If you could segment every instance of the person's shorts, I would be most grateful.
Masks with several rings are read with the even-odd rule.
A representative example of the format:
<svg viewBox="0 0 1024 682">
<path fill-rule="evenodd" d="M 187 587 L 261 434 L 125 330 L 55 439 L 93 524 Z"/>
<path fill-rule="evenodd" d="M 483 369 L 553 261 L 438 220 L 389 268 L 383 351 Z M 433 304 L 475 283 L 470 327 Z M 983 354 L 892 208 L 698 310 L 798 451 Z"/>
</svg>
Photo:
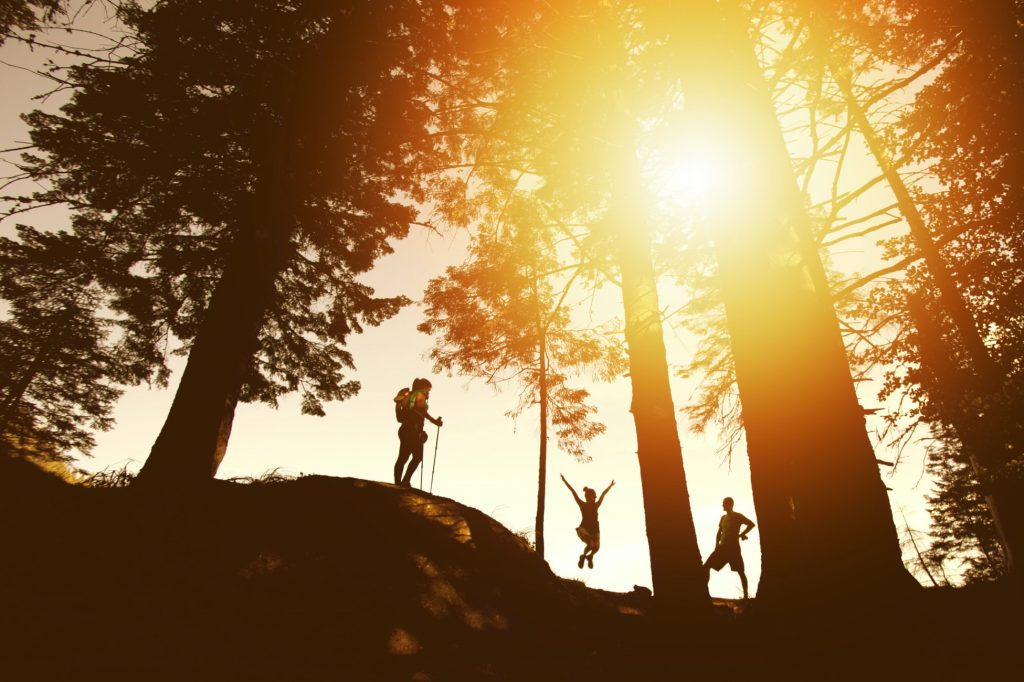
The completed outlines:
<svg viewBox="0 0 1024 682">
<path fill-rule="evenodd" d="M 727 563 L 731 567 L 731 571 L 738 572 L 744 571 L 744 563 L 738 542 L 737 544 L 731 544 L 719 545 L 708 558 L 704 565 L 717 571 L 721 570 Z"/>
<path fill-rule="evenodd" d="M 600 548 L 600 534 L 599 530 L 590 530 L 582 526 L 576 528 L 577 535 L 587 546 L 587 548 L 595 551 Z"/>
</svg>

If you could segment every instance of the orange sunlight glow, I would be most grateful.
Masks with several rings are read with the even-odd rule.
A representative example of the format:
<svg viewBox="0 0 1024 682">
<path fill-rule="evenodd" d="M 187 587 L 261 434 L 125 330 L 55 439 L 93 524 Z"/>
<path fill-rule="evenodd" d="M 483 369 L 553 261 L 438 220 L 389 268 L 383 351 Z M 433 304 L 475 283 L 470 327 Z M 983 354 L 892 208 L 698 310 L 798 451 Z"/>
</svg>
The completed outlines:
<svg viewBox="0 0 1024 682">
<path fill-rule="evenodd" d="M 649 185 L 655 198 L 679 207 L 703 208 L 722 203 L 735 193 L 737 174 L 743 164 L 743 156 L 739 152 L 738 143 L 714 124 L 705 121 L 700 127 L 693 122 L 684 133 L 654 142 L 649 150 L 646 168 L 649 178 Z"/>
<path fill-rule="evenodd" d="M 725 187 L 725 175 L 723 165 L 719 159 L 703 150 L 695 150 L 688 153 L 680 154 L 673 153 L 667 154 L 658 163 L 654 171 L 653 186 L 657 195 L 677 202 L 692 203 L 719 196 Z"/>
</svg>

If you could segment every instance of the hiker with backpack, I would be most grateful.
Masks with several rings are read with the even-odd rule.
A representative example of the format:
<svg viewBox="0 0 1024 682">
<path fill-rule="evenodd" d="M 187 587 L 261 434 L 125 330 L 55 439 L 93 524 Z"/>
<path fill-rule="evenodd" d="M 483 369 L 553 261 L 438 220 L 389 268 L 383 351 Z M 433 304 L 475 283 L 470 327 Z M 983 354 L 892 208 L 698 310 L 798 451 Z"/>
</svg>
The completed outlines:
<svg viewBox="0 0 1024 682">
<path fill-rule="evenodd" d="M 400 443 L 399 453 L 394 468 L 394 479 L 396 485 L 410 486 L 413 474 L 422 462 L 424 444 L 428 438 L 424 428 L 424 421 L 428 420 L 440 428 L 443 424 L 442 418 L 433 418 L 429 413 L 427 400 L 432 386 L 430 381 L 424 378 L 416 378 L 413 383 L 411 390 L 403 389 L 395 396 L 395 415 L 401 425 L 398 431 Z"/>
<path fill-rule="evenodd" d="M 593 557 L 600 548 L 600 531 L 598 519 L 598 510 L 608 492 L 615 484 L 614 479 L 597 499 L 595 491 L 587 486 L 583 488 L 585 500 L 580 497 L 562 474 L 561 479 L 572 494 L 582 514 L 581 524 L 576 530 L 578 537 L 584 542 L 584 552 L 579 556 L 578 567 L 582 569 L 585 561 L 589 568 L 593 569 Z"/>
</svg>

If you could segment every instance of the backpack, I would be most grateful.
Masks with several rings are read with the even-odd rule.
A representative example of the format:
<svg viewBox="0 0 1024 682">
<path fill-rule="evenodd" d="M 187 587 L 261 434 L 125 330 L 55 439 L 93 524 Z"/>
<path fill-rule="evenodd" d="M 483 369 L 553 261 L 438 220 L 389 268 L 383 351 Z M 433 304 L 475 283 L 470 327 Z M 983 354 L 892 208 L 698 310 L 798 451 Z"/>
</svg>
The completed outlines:
<svg viewBox="0 0 1024 682">
<path fill-rule="evenodd" d="M 400 424 L 405 424 L 411 413 L 410 402 L 409 398 L 411 394 L 410 388 L 403 388 L 399 390 L 394 399 L 395 417 Z"/>
</svg>

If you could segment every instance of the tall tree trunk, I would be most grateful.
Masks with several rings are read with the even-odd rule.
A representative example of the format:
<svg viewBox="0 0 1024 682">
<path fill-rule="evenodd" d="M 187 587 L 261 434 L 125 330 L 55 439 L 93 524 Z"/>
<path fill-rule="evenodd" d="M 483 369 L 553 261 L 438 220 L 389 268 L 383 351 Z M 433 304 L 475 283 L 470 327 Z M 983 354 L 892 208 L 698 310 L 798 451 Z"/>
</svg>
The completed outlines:
<svg viewBox="0 0 1024 682">
<path fill-rule="evenodd" d="M 706 578 L 697 543 L 672 396 L 655 271 L 652 259 L 652 233 L 644 217 L 638 164 L 634 147 L 628 141 L 622 148 L 608 225 L 613 239 L 615 258 L 620 269 L 625 333 L 632 391 L 631 412 L 634 420 L 655 603 L 663 614 L 670 615 L 705 608 L 709 602 Z"/>
<path fill-rule="evenodd" d="M 762 551 L 761 598 L 792 600 L 811 595 L 858 593 L 866 589 L 895 590 L 917 585 L 904 567 L 889 502 L 866 431 L 863 411 L 857 400 L 839 327 L 818 255 L 808 245 L 809 223 L 779 124 L 747 30 L 747 17 L 735 3 L 706 1 L 662 5 L 679 60 L 689 116 L 714 130 L 729 131 L 722 155 L 730 159 L 737 196 L 712 211 L 714 238 L 740 395 Z"/>
<path fill-rule="evenodd" d="M 537 510 L 535 528 L 535 544 L 538 555 L 543 559 L 545 554 L 544 531 L 544 522 L 546 499 L 546 480 L 547 458 L 548 428 L 548 394 L 546 330 L 539 304 L 539 298 L 536 291 L 536 280 L 534 280 L 534 298 L 536 307 L 539 339 L 538 348 L 538 356 L 539 374 L 538 385 L 540 416 L 540 429 L 538 491 Z"/>
<path fill-rule="evenodd" d="M 206 480 L 215 475 L 225 452 L 241 385 L 258 346 L 259 333 L 275 294 L 274 283 L 287 261 L 289 231 L 284 223 L 269 224 L 280 218 L 280 210 L 273 208 L 274 200 L 263 201 L 263 211 L 253 211 L 263 221 L 240 234 L 204 315 L 204 320 L 194 340 L 182 378 L 166 420 L 139 475 L 139 483 L 173 486 Z"/>
<path fill-rule="evenodd" d="M 251 143 L 257 181 L 247 215 L 240 217 L 239 230 L 190 351 L 186 367 L 166 421 L 139 476 L 139 484 L 168 487 L 205 480 L 215 475 L 226 451 L 236 407 L 245 376 L 258 348 L 259 334 L 276 295 L 275 281 L 287 266 L 291 253 L 296 211 L 305 188 L 296 186 L 294 170 L 325 161 L 318 157 L 318 146 L 334 125 L 330 108 L 323 104 L 323 83 L 341 86 L 355 52 L 363 47 L 349 35 L 343 6 L 330 13 L 331 25 L 326 34 L 309 47 L 296 76 L 280 85 Z"/>
</svg>

